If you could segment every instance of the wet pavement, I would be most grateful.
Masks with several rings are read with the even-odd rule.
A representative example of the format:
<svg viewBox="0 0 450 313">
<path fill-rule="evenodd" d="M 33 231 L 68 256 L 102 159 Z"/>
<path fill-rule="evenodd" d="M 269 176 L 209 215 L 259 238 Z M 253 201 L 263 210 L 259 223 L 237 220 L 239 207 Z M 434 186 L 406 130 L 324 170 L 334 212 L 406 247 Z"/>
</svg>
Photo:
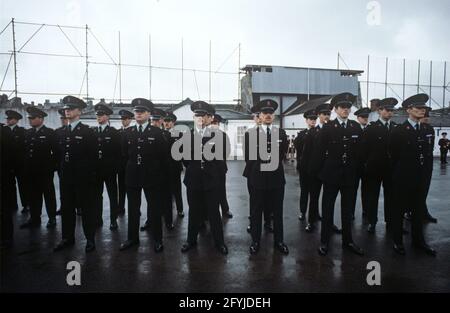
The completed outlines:
<svg viewBox="0 0 450 313">
<path fill-rule="evenodd" d="M 306 223 L 298 220 L 299 185 L 294 163 L 287 164 L 285 169 L 287 181 L 284 208 L 285 243 L 289 246 L 290 254 L 286 257 L 273 250 L 272 234 L 263 233 L 260 253 L 250 257 L 248 250 L 251 241 L 246 229 L 248 222 L 248 198 L 246 182 L 241 175 L 244 163 L 240 161 L 230 161 L 227 179 L 228 202 L 235 217 L 224 221 L 225 240 L 229 248 L 229 256 L 222 256 L 214 249 L 211 236 L 208 230 L 201 232 L 197 249 L 184 254 L 179 251 L 187 235 L 187 216 L 183 219 L 175 218 L 176 229 L 164 233 L 164 253 L 155 254 L 149 233 L 141 232 L 141 246 L 123 252 L 119 251 L 120 243 L 126 239 L 127 216 L 119 218 L 119 231 L 110 231 L 107 222 L 96 236 L 97 250 L 87 255 L 84 251 L 85 243 L 79 216 L 76 229 L 77 242 L 73 248 L 57 253 L 52 252 L 53 246 L 61 239 L 60 216 L 56 230 L 47 230 L 45 226 L 47 219 L 44 212 L 41 229 L 21 230 L 17 227 L 28 218 L 17 211 L 15 217 L 15 243 L 12 249 L 1 252 L 1 290 L 7 292 L 331 292 L 450 292 L 450 166 L 443 169 L 436 160 L 428 202 L 429 211 L 438 219 L 438 224 L 425 224 L 425 232 L 428 243 L 438 250 L 438 256 L 433 258 L 410 248 L 410 235 L 405 236 L 406 256 L 396 255 L 392 248 L 392 242 L 385 230 L 384 223 L 379 223 L 375 235 L 367 234 L 361 218 L 360 200 L 358 199 L 357 215 L 353 225 L 354 241 L 366 250 L 365 256 L 360 257 L 341 250 L 341 236 L 334 235 L 330 244 L 330 252 L 325 258 L 317 254 L 320 227 L 312 233 L 305 233 Z M 66 264 L 71 261 L 78 261 L 81 265 L 81 286 L 68 286 L 66 282 Z M 366 267 L 369 261 L 378 261 L 381 267 L 381 286 L 369 286 L 365 280 L 369 271 Z M 105 193 L 104 222 L 109 220 L 107 198 Z M 338 198 L 335 216 L 336 224 L 340 225 Z M 381 196 L 379 210 L 382 219 L 382 200 Z M 145 213 L 141 218 L 141 225 L 145 220 Z M 187 208 L 184 190 L 185 212 Z"/>
</svg>

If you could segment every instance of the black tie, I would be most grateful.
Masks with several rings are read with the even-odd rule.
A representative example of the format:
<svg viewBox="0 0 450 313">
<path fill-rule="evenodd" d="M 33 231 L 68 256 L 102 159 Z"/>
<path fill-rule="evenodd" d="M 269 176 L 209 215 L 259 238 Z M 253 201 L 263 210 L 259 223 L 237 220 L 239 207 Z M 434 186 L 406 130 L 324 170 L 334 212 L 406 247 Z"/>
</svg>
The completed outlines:
<svg viewBox="0 0 450 313">
<path fill-rule="evenodd" d="M 142 133 L 142 125 L 139 125 L 139 133 Z"/>
<path fill-rule="evenodd" d="M 419 123 L 416 123 L 415 127 L 416 131 L 419 131 L 420 127 Z"/>
<path fill-rule="evenodd" d="M 341 127 L 345 129 L 346 127 L 346 126 L 345 122 L 342 122 Z"/>
<path fill-rule="evenodd" d="M 270 154 L 271 150 L 271 131 L 269 127 L 267 127 L 267 143 L 268 151 Z"/>
<path fill-rule="evenodd" d="M 69 132 L 73 131 L 72 130 L 72 127 L 70 123 L 68 126 Z"/>
</svg>

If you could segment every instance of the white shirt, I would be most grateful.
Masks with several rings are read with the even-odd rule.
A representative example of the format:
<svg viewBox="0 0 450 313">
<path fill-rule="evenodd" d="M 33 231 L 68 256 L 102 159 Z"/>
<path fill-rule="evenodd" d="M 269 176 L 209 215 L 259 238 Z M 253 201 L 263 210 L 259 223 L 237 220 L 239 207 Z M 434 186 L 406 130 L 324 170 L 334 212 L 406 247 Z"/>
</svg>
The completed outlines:
<svg viewBox="0 0 450 313">
<path fill-rule="evenodd" d="M 7 126 L 10 127 L 11 131 L 12 130 L 18 125 L 16 124 L 12 125 L 13 126 L 9 125 Z"/>
<path fill-rule="evenodd" d="M 99 127 L 101 128 L 101 132 L 103 132 L 108 125 L 106 123 L 104 124 L 100 124 Z"/>
<path fill-rule="evenodd" d="M 345 128 L 346 128 L 348 123 L 348 119 L 344 119 L 346 120 L 339 118 L 341 117 L 337 116 L 337 120 L 338 120 L 340 125 L 342 125 L 343 122 L 345 124 Z"/>
<path fill-rule="evenodd" d="M 267 128 L 271 129 L 269 130 L 272 131 L 272 124 L 268 125 L 262 124 L 264 125 L 261 125 L 262 128 L 265 133 L 267 134 Z"/>
<path fill-rule="evenodd" d="M 420 123 L 412 120 L 409 118 L 408 117 L 408 121 L 415 130 L 417 124 L 418 124 L 420 128 Z"/>
<path fill-rule="evenodd" d="M 386 121 L 381 118 L 379 118 L 380 122 L 385 126 L 391 127 L 390 126 L 390 120 Z"/>
<path fill-rule="evenodd" d="M 71 127 L 71 131 L 73 131 L 80 122 L 79 118 L 78 120 L 75 121 L 69 124 Z"/>
<path fill-rule="evenodd" d="M 142 132 L 145 131 L 145 130 L 147 127 L 149 123 L 148 120 L 146 122 L 142 124 L 138 124 L 138 122 L 136 125 L 138 133 L 139 131 L 139 127 L 142 126 Z"/>
</svg>

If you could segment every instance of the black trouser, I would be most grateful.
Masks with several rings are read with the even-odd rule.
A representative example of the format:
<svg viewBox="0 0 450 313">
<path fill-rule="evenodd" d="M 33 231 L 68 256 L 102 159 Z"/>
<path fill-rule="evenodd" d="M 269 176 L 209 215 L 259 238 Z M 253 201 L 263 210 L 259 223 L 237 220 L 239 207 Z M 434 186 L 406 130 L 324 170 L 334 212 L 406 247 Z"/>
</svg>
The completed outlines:
<svg viewBox="0 0 450 313">
<path fill-rule="evenodd" d="M 310 180 L 306 171 L 299 171 L 300 194 L 299 206 L 300 210 L 301 213 L 306 214 L 308 206 L 308 200 L 310 192 L 311 186 L 311 180 Z"/>
<path fill-rule="evenodd" d="M 160 188 L 150 187 L 143 187 L 127 186 L 128 210 L 128 240 L 139 241 L 139 232 L 140 212 L 142 189 L 144 192 L 147 203 L 147 211 L 149 215 L 148 217 L 151 221 L 150 226 L 154 242 L 162 242 L 162 212 L 163 200 Z"/>
<path fill-rule="evenodd" d="M 447 163 L 447 159 L 448 149 L 442 149 L 441 147 L 440 152 L 440 162 L 443 164 Z"/>
<path fill-rule="evenodd" d="M 23 169 L 20 168 L 16 170 L 16 174 L 14 180 L 14 186 L 16 183 L 16 178 L 17 180 L 17 185 L 19 193 L 21 204 L 23 208 L 27 207 L 29 204 L 27 191 L 27 184 Z M 18 209 L 17 194 L 16 190 L 14 190 L 13 201 L 14 209 L 16 210 Z"/>
<path fill-rule="evenodd" d="M 219 198 L 219 202 L 222 212 L 222 214 L 228 213 L 230 209 L 229 210 L 228 200 L 227 202 L 226 183 L 226 173 L 222 173 L 220 174 L 219 189 L 219 194 L 220 192 Z"/>
<path fill-rule="evenodd" d="M 125 208 L 126 189 L 125 180 L 125 167 L 121 167 L 119 171 L 117 176 L 118 180 L 118 206 L 119 210 L 124 210 Z"/>
<path fill-rule="evenodd" d="M 183 212 L 182 190 L 182 189 L 180 173 L 176 173 L 171 175 L 170 180 L 170 185 L 171 197 L 170 199 L 171 203 L 171 207 L 172 205 L 172 197 L 173 199 L 174 197 L 176 206 L 177 212 Z"/>
<path fill-rule="evenodd" d="M 310 200 L 309 209 L 308 222 L 312 224 L 316 222 L 319 218 L 319 202 L 320 194 L 322 187 L 322 181 L 316 177 L 310 176 L 309 175 L 310 181 L 310 197 L 309 202 Z"/>
<path fill-rule="evenodd" d="M 110 206 L 110 221 L 112 222 L 116 220 L 118 215 L 118 193 L 116 173 L 114 172 L 107 172 L 99 171 L 96 178 L 95 189 L 95 197 L 96 219 L 98 224 L 102 224 L 103 208 L 103 196 L 104 184 L 106 185 Z"/>
<path fill-rule="evenodd" d="M 206 212 L 216 247 L 224 244 L 224 240 L 222 222 L 219 210 L 219 192 L 218 188 L 207 190 L 200 190 L 187 187 L 187 198 L 189 206 L 188 236 L 187 241 L 190 243 L 196 243 L 200 226 L 204 219 L 204 212 Z"/>
<path fill-rule="evenodd" d="M 416 183 L 405 185 L 404 181 L 393 181 L 393 187 L 394 209 L 392 213 L 392 230 L 394 243 L 399 244 L 403 244 L 403 215 L 407 207 L 411 212 L 411 231 L 413 244 L 422 244 L 425 242 L 423 232 L 423 219 L 425 210 L 426 194 L 426 184 L 423 183 L 424 179 L 418 179 Z"/>
<path fill-rule="evenodd" d="M 255 201 L 253 199 L 252 193 L 252 189 L 248 179 L 247 180 L 247 188 L 249 196 L 249 219 L 251 219 L 252 207 Z M 267 206 L 266 205 L 263 209 L 264 221 L 267 225 L 268 224 L 271 222 L 272 218 L 272 214 L 269 210 L 269 207 Z"/>
<path fill-rule="evenodd" d="M 54 175 L 53 171 L 51 172 L 37 172 L 27 171 L 26 175 L 28 179 L 28 189 L 30 212 L 30 218 L 32 223 L 37 224 L 41 224 L 41 217 L 42 211 L 43 199 L 44 197 L 46 209 L 49 219 L 54 219 L 56 216 L 56 198 L 54 184 L 53 179 Z"/>
<path fill-rule="evenodd" d="M 1 242 L 7 242 L 13 240 L 13 211 L 17 203 L 14 202 L 14 196 L 16 192 L 15 185 L 14 177 L 12 173 L 8 173 L 6 171 L 1 173 L 1 205 L 0 209 L 1 229 Z"/>
<path fill-rule="evenodd" d="M 343 186 L 324 183 L 323 188 L 321 235 L 321 242 L 324 244 L 328 244 L 330 238 L 333 231 L 333 221 L 335 204 L 338 193 L 341 193 L 341 212 L 342 234 L 342 240 L 343 244 L 347 244 L 353 242 L 351 230 L 352 204 L 355 190 L 354 185 L 349 185 Z"/>
<path fill-rule="evenodd" d="M 76 208 L 80 208 L 82 213 L 82 224 L 85 237 L 89 240 L 94 240 L 96 224 L 96 214 L 94 202 L 94 181 L 88 181 L 93 177 L 89 177 L 82 181 L 74 181 L 63 178 L 61 184 L 62 188 L 60 192 L 62 196 L 63 205 L 61 209 L 62 225 L 62 238 L 71 241 L 75 239 L 76 213 Z"/>
<path fill-rule="evenodd" d="M 392 179 L 389 173 L 381 174 L 370 175 L 366 177 L 367 186 L 367 205 L 368 223 L 375 225 L 378 221 L 378 207 L 381 185 L 383 185 L 384 205 L 384 219 L 386 223 L 390 223 L 392 219 L 392 213 L 394 209 L 393 204 L 393 186 Z"/>
<path fill-rule="evenodd" d="M 173 216 L 172 199 L 172 195 L 170 187 L 170 180 L 168 180 L 163 182 L 162 194 L 164 198 L 163 199 L 163 214 L 166 225 L 171 225 L 173 222 Z"/>
<path fill-rule="evenodd" d="M 250 215 L 251 219 L 251 233 L 253 242 L 259 242 L 261 238 L 262 226 L 262 215 L 263 211 L 273 213 L 273 219 L 274 223 L 273 227 L 274 231 L 274 242 L 279 243 L 283 242 L 283 213 L 284 185 L 280 188 L 272 189 L 264 189 L 252 188 L 251 196 L 253 203 L 251 207 L 252 211 Z"/>
<path fill-rule="evenodd" d="M 361 175 L 357 177 L 354 188 L 355 188 L 353 195 L 351 207 L 352 216 L 354 217 L 355 216 L 355 212 L 357 199 L 358 190 L 360 185 L 360 180 L 361 182 L 361 194 L 360 192 L 361 198 L 362 211 L 365 215 L 366 214 L 368 213 L 367 204 L 368 191 L 367 180 L 365 176 L 366 175 Z"/>
</svg>

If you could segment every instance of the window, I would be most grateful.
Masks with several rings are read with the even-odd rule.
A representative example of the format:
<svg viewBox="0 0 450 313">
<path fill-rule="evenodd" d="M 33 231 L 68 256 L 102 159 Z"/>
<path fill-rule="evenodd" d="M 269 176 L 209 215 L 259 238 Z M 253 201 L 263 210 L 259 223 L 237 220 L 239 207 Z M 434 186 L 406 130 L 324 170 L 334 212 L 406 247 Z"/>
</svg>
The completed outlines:
<svg viewBox="0 0 450 313">
<path fill-rule="evenodd" d="M 238 126 L 237 129 L 237 144 L 243 144 L 244 140 L 244 135 L 247 130 L 247 126 Z"/>
</svg>

